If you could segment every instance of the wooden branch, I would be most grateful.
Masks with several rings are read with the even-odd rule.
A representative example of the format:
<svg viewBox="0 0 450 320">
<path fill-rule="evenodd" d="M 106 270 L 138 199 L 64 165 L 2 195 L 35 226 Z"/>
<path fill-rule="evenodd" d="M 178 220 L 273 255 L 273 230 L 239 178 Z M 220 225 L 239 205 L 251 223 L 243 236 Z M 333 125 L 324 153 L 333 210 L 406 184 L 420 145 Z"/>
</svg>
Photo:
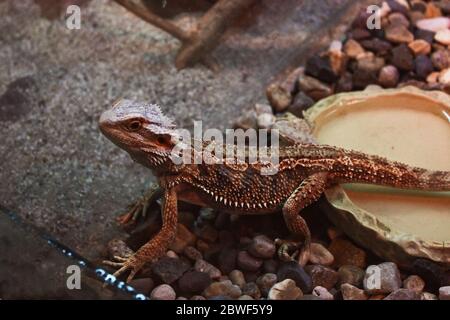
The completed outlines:
<svg viewBox="0 0 450 320">
<path fill-rule="evenodd" d="M 132 0 L 114 0 L 119 4 L 142 19 L 148 22 L 165 31 L 181 41 L 184 42 L 191 40 L 189 34 L 169 21 L 158 16 L 149 11 L 147 8 L 139 4 Z"/>
<path fill-rule="evenodd" d="M 202 55 L 208 53 L 218 45 L 222 35 L 230 23 L 245 9 L 255 2 L 257 0 L 219 0 L 211 9 L 206 12 L 200 20 L 195 31 L 190 40 L 184 43 L 176 58 L 175 64 L 178 69 L 181 69 L 193 65 L 201 59 Z"/>
<path fill-rule="evenodd" d="M 132 0 L 113 0 L 142 19 L 154 25 L 170 34 L 178 39 L 182 42 L 182 46 L 175 60 L 175 66 L 180 69 L 190 66 L 200 61 L 214 70 L 218 70 L 218 66 L 212 58 L 207 55 L 218 45 L 223 34 L 232 21 L 240 15 L 243 10 L 247 8 L 257 0 L 219 0 L 204 14 L 193 31 L 187 31 L 183 30 L 171 22 L 151 12 L 150 9 Z"/>
</svg>

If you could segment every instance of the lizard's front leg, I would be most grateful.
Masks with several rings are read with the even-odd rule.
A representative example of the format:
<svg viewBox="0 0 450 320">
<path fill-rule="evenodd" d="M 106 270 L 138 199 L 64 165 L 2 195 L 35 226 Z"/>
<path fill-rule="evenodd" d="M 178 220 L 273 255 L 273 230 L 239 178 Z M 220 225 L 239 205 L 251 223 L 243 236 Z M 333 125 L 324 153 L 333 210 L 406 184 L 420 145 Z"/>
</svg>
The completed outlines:
<svg viewBox="0 0 450 320">
<path fill-rule="evenodd" d="M 128 282 L 133 279 L 136 273 L 143 267 L 145 263 L 153 262 L 163 256 L 174 239 L 176 234 L 177 222 L 177 195 L 175 189 L 172 188 L 165 191 L 163 201 L 163 205 L 162 216 L 163 224 L 161 229 L 157 235 L 144 245 L 131 256 L 126 259 L 115 257 L 119 262 L 104 261 L 105 264 L 115 267 L 121 267 L 114 274 L 116 277 L 128 270 L 131 270 L 130 274 L 127 279 Z"/>
<path fill-rule="evenodd" d="M 304 238 L 304 242 L 299 258 L 299 264 L 304 265 L 309 261 L 311 237 L 309 229 L 306 222 L 299 214 L 301 210 L 320 198 L 326 187 L 326 183 L 327 173 L 323 172 L 319 172 L 311 175 L 302 182 L 290 196 L 285 203 L 282 210 L 285 221 L 289 230 L 296 235 L 302 235 Z M 280 252 L 282 252 L 284 248 L 282 246 Z"/>
<path fill-rule="evenodd" d="M 129 223 L 134 224 L 141 215 L 144 219 L 149 207 L 155 202 L 163 196 L 164 191 L 157 183 L 153 183 L 149 188 L 144 196 L 140 199 L 133 205 L 132 205 L 130 210 L 124 214 L 120 215 L 116 220 L 122 225 L 126 225 Z"/>
</svg>

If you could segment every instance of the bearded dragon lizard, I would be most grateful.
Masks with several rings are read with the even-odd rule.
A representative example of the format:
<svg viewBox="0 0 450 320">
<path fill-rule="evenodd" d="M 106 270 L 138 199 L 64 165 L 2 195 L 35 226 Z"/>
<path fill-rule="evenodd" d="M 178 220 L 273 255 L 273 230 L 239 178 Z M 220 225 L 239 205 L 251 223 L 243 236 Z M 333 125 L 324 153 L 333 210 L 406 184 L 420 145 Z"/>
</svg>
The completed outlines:
<svg viewBox="0 0 450 320">
<path fill-rule="evenodd" d="M 163 256 L 176 235 L 177 221 L 177 202 L 182 201 L 231 213 L 244 215 L 255 214 L 265 214 L 281 212 L 288 228 L 293 234 L 303 236 L 304 240 L 300 256 L 299 263 L 304 265 L 308 260 L 311 235 L 306 222 L 299 214 L 301 210 L 317 200 L 327 187 L 342 183 L 366 183 L 406 189 L 414 189 L 436 191 L 450 191 L 450 171 L 431 171 L 388 160 L 381 157 L 325 145 L 299 144 L 279 148 L 278 153 L 279 160 L 276 175 L 261 175 L 261 169 L 266 165 L 262 162 L 229 164 L 225 163 L 207 164 L 203 162 L 199 164 L 191 163 L 175 164 L 171 157 L 171 152 L 179 140 L 172 120 L 165 116 L 157 105 L 120 99 L 112 108 L 101 115 L 99 125 L 101 132 L 115 144 L 129 153 L 132 159 L 152 170 L 158 181 L 163 198 L 162 214 L 163 220 L 162 228 L 156 236 L 144 245 L 132 255 L 127 257 L 113 257 L 118 261 L 106 263 L 117 268 L 116 277 L 130 269 L 129 282 L 145 263 L 154 261 Z M 195 153 L 199 151 L 191 147 L 190 152 Z"/>
</svg>

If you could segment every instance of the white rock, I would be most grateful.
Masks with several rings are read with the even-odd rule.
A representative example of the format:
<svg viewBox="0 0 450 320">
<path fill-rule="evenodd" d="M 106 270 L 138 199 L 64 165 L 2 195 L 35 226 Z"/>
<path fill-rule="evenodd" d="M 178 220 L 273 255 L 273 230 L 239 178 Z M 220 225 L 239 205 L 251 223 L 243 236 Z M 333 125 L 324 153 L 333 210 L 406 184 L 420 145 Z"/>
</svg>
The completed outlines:
<svg viewBox="0 0 450 320">
<path fill-rule="evenodd" d="M 313 295 L 318 297 L 322 299 L 323 300 L 334 300 L 334 298 L 332 294 L 325 288 L 321 286 L 318 286 L 314 288 L 312 292 Z"/>
<path fill-rule="evenodd" d="M 435 34 L 434 39 L 439 42 L 445 45 L 449 45 L 450 43 L 450 30 L 448 29 L 442 29 L 444 30 L 440 30 Z"/>
<path fill-rule="evenodd" d="M 416 26 L 420 29 L 428 30 L 434 32 L 436 32 L 440 30 L 448 29 L 450 26 L 450 18 L 446 17 L 435 17 L 437 18 L 422 19 L 418 21 L 417 20 Z"/>
<path fill-rule="evenodd" d="M 275 284 L 270 290 L 268 294 L 268 300 L 296 300 L 302 297 L 303 293 L 300 288 L 297 287 L 295 282 L 291 279 L 286 279 L 282 281 Z"/>
</svg>

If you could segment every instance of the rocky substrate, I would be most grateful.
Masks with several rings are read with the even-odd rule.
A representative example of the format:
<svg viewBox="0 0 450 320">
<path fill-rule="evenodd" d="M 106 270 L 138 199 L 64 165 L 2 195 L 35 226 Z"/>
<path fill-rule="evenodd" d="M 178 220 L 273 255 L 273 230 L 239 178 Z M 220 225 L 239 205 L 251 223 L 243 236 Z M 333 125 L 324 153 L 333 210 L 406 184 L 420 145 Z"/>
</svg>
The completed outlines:
<svg viewBox="0 0 450 320">
<path fill-rule="evenodd" d="M 290 236 L 281 215 L 243 217 L 199 208 L 181 209 L 176 239 L 165 256 L 138 274 L 131 284 L 152 299 L 174 300 L 234 299 L 247 300 L 260 299 L 283 300 L 450 300 L 450 272 L 426 259 L 418 259 L 405 270 L 393 263 L 383 261 L 357 246 L 329 223 L 318 207 L 313 205 L 305 210 L 307 222 L 311 227 L 313 239 L 311 259 L 304 268 L 294 261 L 284 262 L 278 258 L 274 239 L 279 238 L 286 239 Z M 443 90 L 450 93 L 450 34 L 450 1 L 383 1 L 381 13 L 381 29 L 369 31 L 366 27 L 367 14 L 363 12 L 355 19 L 344 41 L 333 41 L 327 51 L 310 57 L 305 64 L 289 73 L 286 77 L 269 85 L 266 92 L 270 104 L 257 104 L 236 121 L 235 128 L 271 128 L 276 120 L 275 114 L 289 112 L 301 118 L 303 111 L 319 100 L 335 93 L 363 89 L 372 83 L 387 88 L 412 85 L 428 90 Z M 148 219 L 144 224 L 136 228 L 125 241 L 113 240 L 109 245 L 108 256 L 130 253 L 130 247 L 135 250 L 145 243 L 159 229 L 155 219 Z M 374 287 L 373 266 L 377 266 L 380 273 L 379 283 Z M 154 217 L 160 215 L 155 207 Z"/>
<path fill-rule="evenodd" d="M 365 89 L 369 85 L 377 85 L 387 88 L 391 88 L 411 85 L 427 90 L 442 90 L 450 93 L 450 17 L 450 1 L 390 0 L 382 3 L 380 13 L 380 29 L 368 30 L 366 22 L 370 15 L 363 10 L 354 20 L 343 41 L 336 40 L 331 43 L 327 51 L 312 56 L 306 61 L 305 65 L 294 70 L 286 77 L 269 85 L 266 91 L 268 99 L 276 114 L 287 111 L 301 117 L 303 111 L 316 101 L 336 93 Z"/>
<path fill-rule="evenodd" d="M 148 295 L 151 299 L 170 300 L 202 300 L 206 299 L 221 300 L 237 299 L 242 300 L 267 299 L 276 300 L 314 300 L 318 299 L 331 300 L 425 300 L 450 299 L 450 274 L 434 263 L 420 258 L 413 264 L 414 272 L 403 272 L 393 262 L 384 262 L 354 244 L 324 219 L 321 212 L 314 206 L 307 212 L 307 219 L 312 227 L 313 241 L 311 248 L 312 254 L 308 264 L 303 268 L 295 261 L 286 262 L 279 259 L 274 239 L 278 237 L 288 240 L 289 234 L 281 215 L 255 216 L 246 217 L 230 215 L 208 209 L 181 211 L 176 238 L 165 257 L 145 268 L 131 283 L 138 290 Z M 137 227 L 126 241 L 114 240 L 108 245 L 109 256 L 124 255 L 144 244 L 148 239 L 148 235 L 156 232 L 160 224 L 154 219 L 149 219 L 142 225 Z M 373 266 L 379 267 L 379 284 L 374 287 Z M 159 216 L 158 208 L 153 208 L 153 218 Z M 147 234 L 144 240 L 142 234 Z"/>
</svg>

